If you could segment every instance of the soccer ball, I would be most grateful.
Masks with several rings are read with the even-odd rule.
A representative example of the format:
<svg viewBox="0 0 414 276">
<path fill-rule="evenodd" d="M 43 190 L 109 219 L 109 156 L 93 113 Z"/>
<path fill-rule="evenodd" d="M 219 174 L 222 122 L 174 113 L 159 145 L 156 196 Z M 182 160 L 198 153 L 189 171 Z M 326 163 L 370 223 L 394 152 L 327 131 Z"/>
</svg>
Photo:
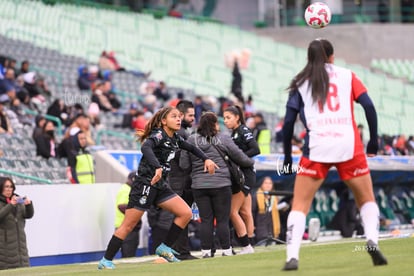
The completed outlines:
<svg viewBox="0 0 414 276">
<path fill-rule="evenodd" d="M 306 8 L 304 16 L 307 25 L 315 29 L 318 29 L 326 27 L 330 22 L 331 18 L 331 12 L 329 8 L 326 4 L 320 2 L 316 2 L 312 4 L 311 4 Z"/>
</svg>

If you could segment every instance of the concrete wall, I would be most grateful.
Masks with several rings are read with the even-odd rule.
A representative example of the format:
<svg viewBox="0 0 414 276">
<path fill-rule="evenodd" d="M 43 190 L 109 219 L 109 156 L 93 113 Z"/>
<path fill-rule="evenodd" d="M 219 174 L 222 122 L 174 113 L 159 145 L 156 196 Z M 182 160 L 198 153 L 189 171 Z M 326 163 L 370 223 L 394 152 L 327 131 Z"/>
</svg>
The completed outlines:
<svg viewBox="0 0 414 276">
<path fill-rule="evenodd" d="M 255 30 L 256 33 L 263 36 L 268 36 L 279 42 L 287 43 L 302 48 L 306 48 L 311 40 L 320 37 L 327 38 L 334 44 L 336 57 L 343 59 L 348 63 L 360 64 L 368 66 L 373 58 L 391 58 L 414 59 L 414 51 L 413 49 L 414 39 L 412 35 L 414 32 L 414 24 L 381 24 L 364 24 L 360 25 L 356 24 L 332 25 L 324 29 L 316 30 L 306 27 L 286 27 L 278 29 L 271 28 L 260 30 Z"/>
</svg>

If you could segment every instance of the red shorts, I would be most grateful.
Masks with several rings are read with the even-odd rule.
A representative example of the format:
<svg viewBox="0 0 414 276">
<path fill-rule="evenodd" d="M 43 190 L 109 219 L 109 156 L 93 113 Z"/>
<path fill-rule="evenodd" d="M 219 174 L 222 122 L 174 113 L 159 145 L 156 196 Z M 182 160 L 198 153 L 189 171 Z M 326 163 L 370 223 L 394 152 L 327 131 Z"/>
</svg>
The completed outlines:
<svg viewBox="0 0 414 276">
<path fill-rule="evenodd" d="M 336 163 L 326 163 L 316 162 L 312 161 L 307 158 L 302 156 L 299 163 L 297 170 L 297 175 L 310 176 L 314 178 L 326 178 L 328 171 L 332 166 L 336 167 L 339 175 L 342 180 L 347 180 L 352 178 L 370 173 L 370 172 L 365 154 L 357 154 L 354 158 L 347 161 Z"/>
</svg>

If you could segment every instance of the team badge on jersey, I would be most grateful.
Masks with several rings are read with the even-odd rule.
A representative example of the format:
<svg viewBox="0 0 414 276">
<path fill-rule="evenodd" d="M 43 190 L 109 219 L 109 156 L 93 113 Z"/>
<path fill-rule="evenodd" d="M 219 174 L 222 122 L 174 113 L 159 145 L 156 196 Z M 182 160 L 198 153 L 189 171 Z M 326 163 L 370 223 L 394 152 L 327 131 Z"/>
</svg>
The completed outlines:
<svg viewBox="0 0 414 276">
<path fill-rule="evenodd" d="M 139 201 L 139 202 L 141 205 L 145 205 L 147 201 L 147 196 L 142 196 Z"/>
</svg>

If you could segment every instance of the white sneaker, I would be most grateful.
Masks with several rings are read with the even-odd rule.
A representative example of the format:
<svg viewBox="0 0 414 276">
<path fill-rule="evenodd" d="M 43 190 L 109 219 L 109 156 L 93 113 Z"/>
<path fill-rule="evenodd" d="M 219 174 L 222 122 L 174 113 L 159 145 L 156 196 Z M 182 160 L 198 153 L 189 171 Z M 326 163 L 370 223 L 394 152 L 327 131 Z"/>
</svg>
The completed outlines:
<svg viewBox="0 0 414 276">
<path fill-rule="evenodd" d="M 228 249 L 223 249 L 222 252 L 222 256 L 233 256 L 233 252 L 231 247 Z"/>
<path fill-rule="evenodd" d="M 318 239 L 320 230 L 320 222 L 319 218 L 311 218 L 309 221 L 308 231 L 309 237 L 310 240 L 314 242 L 315 241 Z"/>
<path fill-rule="evenodd" d="M 201 250 L 202 252 L 202 258 L 210 258 L 211 256 L 211 249 L 207 249 L 209 250 Z"/>
<path fill-rule="evenodd" d="M 237 254 L 250 254 L 254 253 L 254 248 L 249 244 L 248 246 L 242 247 L 242 250 Z"/>
</svg>

